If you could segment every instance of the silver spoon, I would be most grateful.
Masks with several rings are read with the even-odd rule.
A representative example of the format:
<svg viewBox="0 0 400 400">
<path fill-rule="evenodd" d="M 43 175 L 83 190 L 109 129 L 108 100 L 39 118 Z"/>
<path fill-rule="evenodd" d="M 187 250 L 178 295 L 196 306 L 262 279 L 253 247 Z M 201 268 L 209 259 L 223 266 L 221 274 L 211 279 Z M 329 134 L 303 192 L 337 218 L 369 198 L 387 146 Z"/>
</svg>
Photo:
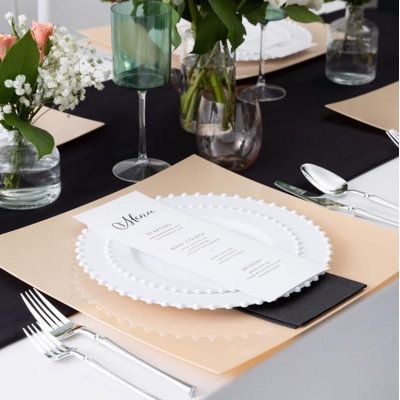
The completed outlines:
<svg viewBox="0 0 400 400">
<path fill-rule="evenodd" d="M 350 189 L 348 183 L 344 179 L 330 171 L 316 165 L 307 163 L 301 166 L 301 170 L 306 179 L 318 189 L 324 193 L 332 195 L 339 196 L 345 193 L 352 193 L 367 199 L 394 209 L 398 209 L 398 206 L 390 202 L 375 195 L 354 189 Z"/>
</svg>

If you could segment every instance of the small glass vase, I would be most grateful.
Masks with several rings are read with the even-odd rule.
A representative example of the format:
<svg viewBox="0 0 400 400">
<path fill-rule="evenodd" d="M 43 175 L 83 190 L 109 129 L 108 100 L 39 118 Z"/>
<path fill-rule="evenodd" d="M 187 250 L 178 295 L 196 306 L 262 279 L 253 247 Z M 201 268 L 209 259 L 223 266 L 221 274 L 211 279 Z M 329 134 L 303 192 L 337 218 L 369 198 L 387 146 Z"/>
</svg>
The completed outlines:
<svg viewBox="0 0 400 400">
<path fill-rule="evenodd" d="M 183 47 L 186 51 L 182 58 L 180 76 L 181 82 L 179 86 L 180 96 L 180 120 L 182 128 L 186 131 L 192 133 L 196 133 L 196 122 L 201 95 L 204 90 L 211 91 L 219 102 L 227 105 L 228 108 L 232 108 L 235 101 L 235 53 L 226 41 L 218 41 L 209 52 L 201 55 L 189 53 L 192 47 L 190 43 L 193 39 L 192 33 L 186 33 L 184 39 L 185 42 Z"/>
<path fill-rule="evenodd" d="M 236 172 L 244 170 L 251 166 L 256 160 L 259 154 L 262 143 L 262 127 L 261 114 L 257 91 L 253 88 L 241 88 L 236 91 L 237 96 L 233 105 L 233 111 L 224 104 L 216 101 L 212 92 L 207 90 L 203 91 L 200 102 L 197 121 L 197 146 L 200 155 L 210 161 Z"/>
<path fill-rule="evenodd" d="M 326 59 L 326 76 L 333 82 L 344 85 L 359 85 L 366 84 L 374 80 L 376 75 L 376 69 L 379 31 L 376 25 L 372 22 L 364 18 L 363 9 L 360 5 L 356 5 L 348 4 L 345 17 L 334 21 L 330 24 L 328 32 L 328 39 Z"/>
<path fill-rule="evenodd" d="M 60 156 L 57 148 L 55 146 L 51 154 L 45 156 L 38 160 L 36 148 L 29 142 L 27 142 L 19 131 L 5 131 L 0 128 L 0 208 L 15 209 L 32 209 L 42 207 L 53 202 L 58 198 L 61 191 L 60 176 Z"/>
</svg>

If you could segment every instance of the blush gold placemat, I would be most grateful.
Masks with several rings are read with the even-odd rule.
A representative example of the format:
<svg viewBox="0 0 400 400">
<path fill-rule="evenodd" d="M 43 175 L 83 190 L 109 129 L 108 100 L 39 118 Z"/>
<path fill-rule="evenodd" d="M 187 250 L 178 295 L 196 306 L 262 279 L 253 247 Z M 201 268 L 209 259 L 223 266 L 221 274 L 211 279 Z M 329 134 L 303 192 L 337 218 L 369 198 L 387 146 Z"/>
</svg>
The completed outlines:
<svg viewBox="0 0 400 400">
<path fill-rule="evenodd" d="M 352 98 L 338 102 L 326 105 L 326 107 L 332 110 L 364 123 L 383 130 L 394 129 L 399 130 L 399 83 L 396 82 L 365 94 Z"/>
<path fill-rule="evenodd" d="M 104 123 L 76 116 L 56 110 L 43 107 L 41 111 L 37 115 L 35 119 L 34 125 L 38 127 L 46 130 L 52 134 L 55 140 L 55 144 L 58 146 L 99 128 L 99 127 L 104 126 Z"/>
<path fill-rule="evenodd" d="M 242 177 L 195 156 L 191 156 L 170 168 L 142 182 L 82 207 L 30 226 L 0 236 L 0 265 L 8 272 L 78 310 L 91 316 L 141 342 L 208 370 L 219 373 L 234 369 L 242 369 L 272 354 L 295 339 L 300 334 L 355 300 L 372 292 L 385 285 L 396 277 L 398 261 L 397 247 L 398 235 L 396 231 L 381 227 L 337 213 L 303 201 Z M 99 285 L 82 272 L 75 259 L 75 242 L 83 227 L 72 216 L 134 190 L 138 190 L 150 196 L 195 192 L 237 194 L 276 203 L 297 211 L 318 223 L 331 239 L 334 253 L 331 268 L 332 273 L 365 283 L 369 286 L 360 294 L 314 321 L 306 327 L 294 330 L 231 310 L 208 311 L 181 310 L 153 305 L 123 297 Z"/>
<path fill-rule="evenodd" d="M 310 31 L 312 37 L 312 41 L 317 45 L 304 51 L 284 58 L 269 60 L 265 61 L 265 73 L 271 72 L 291 66 L 326 53 L 327 31 L 327 26 L 321 23 L 313 23 L 309 24 L 300 24 Z M 101 53 L 111 55 L 112 51 L 111 46 L 111 30 L 110 26 L 102 26 L 80 30 L 79 33 L 89 39 L 91 44 L 98 49 Z M 242 79 L 258 76 L 258 61 L 238 61 L 236 64 L 236 79 Z M 180 58 L 178 54 L 173 54 L 172 64 L 175 68 L 179 68 Z"/>
</svg>

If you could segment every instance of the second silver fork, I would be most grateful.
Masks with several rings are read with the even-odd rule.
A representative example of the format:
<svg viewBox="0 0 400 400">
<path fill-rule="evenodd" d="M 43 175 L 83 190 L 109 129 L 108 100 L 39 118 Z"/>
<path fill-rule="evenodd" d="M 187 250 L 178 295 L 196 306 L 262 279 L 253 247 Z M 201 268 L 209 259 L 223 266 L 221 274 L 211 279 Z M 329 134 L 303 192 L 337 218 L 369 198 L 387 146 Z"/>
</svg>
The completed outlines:
<svg viewBox="0 0 400 400">
<path fill-rule="evenodd" d="M 161 400 L 158 398 L 148 393 L 119 376 L 95 360 L 90 358 L 76 349 L 63 344 L 56 338 L 48 332 L 43 332 L 35 326 L 35 323 L 23 328 L 24 333 L 38 351 L 44 355 L 48 359 L 54 361 L 58 361 L 69 356 L 72 356 L 83 361 L 93 368 L 108 376 L 127 387 L 131 390 L 141 395 L 141 398 L 145 398 L 148 400 Z"/>
<path fill-rule="evenodd" d="M 21 294 L 22 299 L 42 329 L 60 340 L 66 339 L 76 334 L 80 334 L 84 335 L 92 340 L 113 351 L 124 356 L 170 382 L 193 397 L 196 391 L 196 387 L 183 381 L 148 363 L 142 359 L 134 355 L 106 337 L 101 336 L 97 333 L 93 332 L 82 326 L 71 321 L 60 312 L 38 291 L 34 288 Z"/>
</svg>

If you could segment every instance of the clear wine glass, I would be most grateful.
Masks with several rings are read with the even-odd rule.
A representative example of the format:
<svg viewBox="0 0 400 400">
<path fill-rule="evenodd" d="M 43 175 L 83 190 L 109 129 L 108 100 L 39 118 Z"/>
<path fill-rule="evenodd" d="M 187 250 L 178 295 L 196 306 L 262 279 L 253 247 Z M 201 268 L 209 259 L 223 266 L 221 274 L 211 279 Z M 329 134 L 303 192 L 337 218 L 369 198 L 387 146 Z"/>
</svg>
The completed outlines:
<svg viewBox="0 0 400 400">
<path fill-rule="evenodd" d="M 167 162 L 152 158 L 148 158 L 146 142 L 145 117 L 146 91 L 155 88 L 165 85 L 170 81 L 171 57 L 171 10 L 170 6 L 159 1 L 152 1 L 148 0 L 142 3 L 128 1 L 114 4 L 111 9 L 113 66 L 114 82 L 118 85 L 130 88 L 136 89 L 139 97 L 139 144 L 138 157 L 125 160 L 118 163 L 113 167 L 113 173 L 117 178 L 130 182 L 138 182 L 168 167 Z"/>
<path fill-rule="evenodd" d="M 283 9 L 278 8 L 274 8 L 268 5 L 266 11 L 266 16 L 265 20 L 261 23 L 260 46 L 259 69 L 259 73 L 257 82 L 254 88 L 257 91 L 259 100 L 260 102 L 275 101 L 284 98 L 286 94 L 286 90 L 281 87 L 273 84 L 267 84 L 265 76 L 264 52 L 263 45 L 264 45 L 265 33 L 268 22 L 281 20 L 287 17 Z"/>
</svg>

